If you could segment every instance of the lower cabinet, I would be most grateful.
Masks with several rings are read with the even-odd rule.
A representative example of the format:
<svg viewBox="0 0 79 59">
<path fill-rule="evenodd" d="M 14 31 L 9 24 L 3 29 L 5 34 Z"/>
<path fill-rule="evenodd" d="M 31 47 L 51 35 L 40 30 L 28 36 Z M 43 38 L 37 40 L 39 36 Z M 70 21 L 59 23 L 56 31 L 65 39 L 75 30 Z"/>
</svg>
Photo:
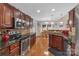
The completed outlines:
<svg viewBox="0 0 79 59">
<path fill-rule="evenodd" d="M 20 54 L 20 45 L 19 44 L 21 43 L 17 42 L 16 43 L 10 46 L 10 55 L 13 56 L 19 56 Z"/>
<path fill-rule="evenodd" d="M 34 41 L 32 37 L 30 40 L 30 47 L 31 49 L 34 43 L 33 41 Z"/>
<path fill-rule="evenodd" d="M 19 47 L 17 47 L 11 51 L 10 54 L 12 56 L 19 56 Z"/>
<path fill-rule="evenodd" d="M 34 34 L 30 39 L 30 47 L 31 49 L 34 44 L 35 44 L 36 40 L 36 35 Z"/>
<path fill-rule="evenodd" d="M 5 48 L 0 50 L 0 56 L 8 56 L 9 54 L 9 47 Z"/>
<path fill-rule="evenodd" d="M 49 47 L 59 49 L 57 50 L 64 51 L 64 41 L 62 36 L 52 35 L 50 35 L 49 38 Z"/>
<path fill-rule="evenodd" d="M 7 47 L 0 49 L 0 56 L 19 56 L 20 54 L 20 43 L 18 42 L 15 43 Z"/>
<path fill-rule="evenodd" d="M 17 42 L 11 45 L 10 46 L 10 51 L 11 51 L 17 47 L 19 47 L 20 44 L 21 43 Z"/>
</svg>

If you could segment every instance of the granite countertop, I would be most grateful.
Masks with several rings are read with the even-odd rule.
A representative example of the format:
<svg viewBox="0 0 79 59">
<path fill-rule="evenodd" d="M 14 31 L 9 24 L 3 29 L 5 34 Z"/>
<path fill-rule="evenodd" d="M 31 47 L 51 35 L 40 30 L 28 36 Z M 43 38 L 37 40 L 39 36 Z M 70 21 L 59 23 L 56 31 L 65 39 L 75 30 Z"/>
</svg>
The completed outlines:
<svg viewBox="0 0 79 59">
<path fill-rule="evenodd" d="M 60 36 L 66 39 L 67 39 L 69 38 L 65 36 L 61 33 L 49 33 L 49 35 L 53 35 Z"/>
</svg>

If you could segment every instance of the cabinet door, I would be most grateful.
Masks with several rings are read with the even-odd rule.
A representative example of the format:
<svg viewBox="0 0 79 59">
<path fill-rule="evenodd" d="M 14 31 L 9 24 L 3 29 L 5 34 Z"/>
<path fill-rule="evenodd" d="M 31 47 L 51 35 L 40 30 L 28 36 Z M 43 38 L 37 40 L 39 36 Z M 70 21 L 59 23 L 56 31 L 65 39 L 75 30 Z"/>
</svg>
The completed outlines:
<svg viewBox="0 0 79 59">
<path fill-rule="evenodd" d="M 20 20 L 21 16 L 20 11 L 19 10 L 14 8 L 13 11 L 14 9 L 14 16 L 15 18 L 19 18 Z"/>
<path fill-rule="evenodd" d="M 63 42 L 64 42 L 62 37 L 58 37 L 60 36 L 56 37 L 55 37 L 54 41 L 55 39 L 55 44 L 56 48 L 62 51 L 64 50 L 64 46 Z"/>
<path fill-rule="evenodd" d="M 17 42 L 11 45 L 10 46 L 10 52 L 14 50 L 16 47 L 21 47 L 19 46 L 20 44 L 21 43 Z"/>
<path fill-rule="evenodd" d="M 3 28 L 8 28 L 12 27 L 13 23 L 12 25 L 13 21 L 12 23 L 13 16 L 13 13 L 11 8 L 12 7 L 7 4 L 0 4 L 0 27 Z"/>
<path fill-rule="evenodd" d="M 32 28 L 33 26 L 33 20 L 30 16 L 29 18 L 29 27 Z"/>
<path fill-rule="evenodd" d="M 33 46 L 35 44 L 36 40 L 36 35 L 34 35 L 33 40 Z"/>
<path fill-rule="evenodd" d="M 19 56 L 19 47 L 17 47 L 11 51 L 10 55 L 13 56 Z"/>
<path fill-rule="evenodd" d="M 30 48 L 32 48 L 33 44 L 33 39 L 31 37 L 30 42 Z"/>
<path fill-rule="evenodd" d="M 18 56 L 20 53 L 20 48 L 19 44 L 21 43 L 17 42 L 16 43 L 10 46 L 10 55 L 13 56 Z"/>
<path fill-rule="evenodd" d="M 17 43 L 11 45 L 10 48 L 10 53 L 12 51 L 17 47 L 19 47 L 19 42 L 15 42 Z"/>
<path fill-rule="evenodd" d="M 21 18 L 23 20 L 25 20 L 25 16 L 24 13 L 20 12 Z"/>
<path fill-rule="evenodd" d="M 12 23 L 11 12 L 12 14 L 10 7 L 6 5 L 4 5 L 4 27 L 12 27 Z"/>
<path fill-rule="evenodd" d="M 36 37 L 37 36 L 33 35 L 30 40 L 30 47 L 31 49 L 33 45 L 34 45 L 36 41 Z"/>
<path fill-rule="evenodd" d="M 57 45 L 56 40 L 56 36 L 50 35 L 49 38 L 50 38 L 49 41 L 49 47 L 54 48 L 56 48 L 56 43 Z"/>
<path fill-rule="evenodd" d="M 55 48 L 61 51 L 64 51 L 64 44 L 63 37 L 59 36 L 52 35 L 52 36 L 49 40 L 49 44 L 51 48 Z"/>
<path fill-rule="evenodd" d="M 25 15 L 26 26 L 25 27 L 26 29 L 30 28 L 29 25 L 29 19 L 28 15 Z"/>
<path fill-rule="evenodd" d="M 3 25 L 3 18 L 4 6 L 3 8 L 4 5 L 0 3 L 0 29 Z"/>
<path fill-rule="evenodd" d="M 9 54 L 9 48 L 7 47 L 8 48 L 1 49 L 0 52 L 0 56 L 8 56 Z"/>
</svg>

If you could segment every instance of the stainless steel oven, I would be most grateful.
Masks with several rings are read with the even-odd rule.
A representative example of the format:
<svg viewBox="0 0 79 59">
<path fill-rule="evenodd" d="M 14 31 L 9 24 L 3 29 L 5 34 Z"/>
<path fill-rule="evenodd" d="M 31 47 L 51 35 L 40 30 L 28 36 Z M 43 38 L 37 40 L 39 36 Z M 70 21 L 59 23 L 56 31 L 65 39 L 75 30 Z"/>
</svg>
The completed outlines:
<svg viewBox="0 0 79 59">
<path fill-rule="evenodd" d="M 14 18 L 14 28 L 21 28 L 22 24 L 21 19 L 17 18 Z"/>
<path fill-rule="evenodd" d="M 16 18 L 14 18 L 13 23 L 13 27 L 17 29 L 22 29 L 28 27 L 29 27 L 30 24 L 29 21 L 26 21 L 22 19 Z"/>
<path fill-rule="evenodd" d="M 28 50 L 30 49 L 29 44 L 29 37 L 23 40 L 21 40 L 21 56 L 26 56 Z"/>
</svg>

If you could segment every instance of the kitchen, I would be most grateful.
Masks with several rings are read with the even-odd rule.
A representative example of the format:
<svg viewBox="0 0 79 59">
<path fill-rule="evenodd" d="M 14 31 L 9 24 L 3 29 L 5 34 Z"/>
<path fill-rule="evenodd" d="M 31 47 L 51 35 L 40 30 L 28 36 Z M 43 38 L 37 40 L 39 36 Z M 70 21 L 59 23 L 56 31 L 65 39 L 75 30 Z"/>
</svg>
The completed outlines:
<svg viewBox="0 0 79 59">
<path fill-rule="evenodd" d="M 18 55 L 16 56 L 21 55 L 25 55 L 27 53 L 28 49 L 30 49 L 35 42 L 36 33 L 35 35 L 35 33 L 31 33 L 30 30 L 31 28 L 32 30 L 33 23 L 32 25 L 33 19 L 32 20 L 31 16 L 25 14 L 19 10 L 9 4 L 5 3 L 6 4 L 3 3 L 1 4 L 0 5 L 0 16 L 1 14 L 0 19 L 1 19 L 0 22 L 0 55 L 4 56 L 7 55 L 14 55 L 14 56 Z M 30 47 L 29 48 L 29 43 L 30 43 Z M 30 39 L 30 42 L 29 41 Z"/>
<path fill-rule="evenodd" d="M 0 56 L 70 56 L 68 55 L 74 56 L 75 54 L 75 43 L 76 43 L 74 39 L 75 39 L 75 30 L 76 30 L 74 18 L 75 18 L 75 6 L 78 5 L 74 3 L 72 4 L 29 4 L 25 3 L 27 4 L 9 3 L 11 4 L 5 3 L 0 3 Z M 57 12 L 55 12 L 55 9 L 52 9 L 52 12 L 48 12 L 50 10 L 46 10 L 44 13 L 45 9 L 43 8 L 50 9 L 53 7 L 56 7 L 58 10 L 60 6 L 60 10 Z M 44 9 L 42 14 L 40 14 L 42 9 Z M 36 12 L 34 11 L 33 13 L 33 10 L 37 10 Z M 34 15 L 36 17 L 31 17 Z M 43 19 L 43 15 L 45 16 Z M 48 17 L 46 16 L 51 15 Z M 31 12 L 31 13 L 28 12 L 32 11 Z M 54 20 L 49 20 L 52 19 Z M 45 13 L 47 12 L 47 14 Z M 23 7 L 25 8 L 22 8 Z M 26 12 L 23 12 L 24 11 Z M 35 14 L 36 13 L 38 14 Z M 40 15 L 42 16 L 39 16 Z M 55 15 L 57 16 L 54 16 Z M 38 20 L 35 20 L 36 19 Z"/>
</svg>

